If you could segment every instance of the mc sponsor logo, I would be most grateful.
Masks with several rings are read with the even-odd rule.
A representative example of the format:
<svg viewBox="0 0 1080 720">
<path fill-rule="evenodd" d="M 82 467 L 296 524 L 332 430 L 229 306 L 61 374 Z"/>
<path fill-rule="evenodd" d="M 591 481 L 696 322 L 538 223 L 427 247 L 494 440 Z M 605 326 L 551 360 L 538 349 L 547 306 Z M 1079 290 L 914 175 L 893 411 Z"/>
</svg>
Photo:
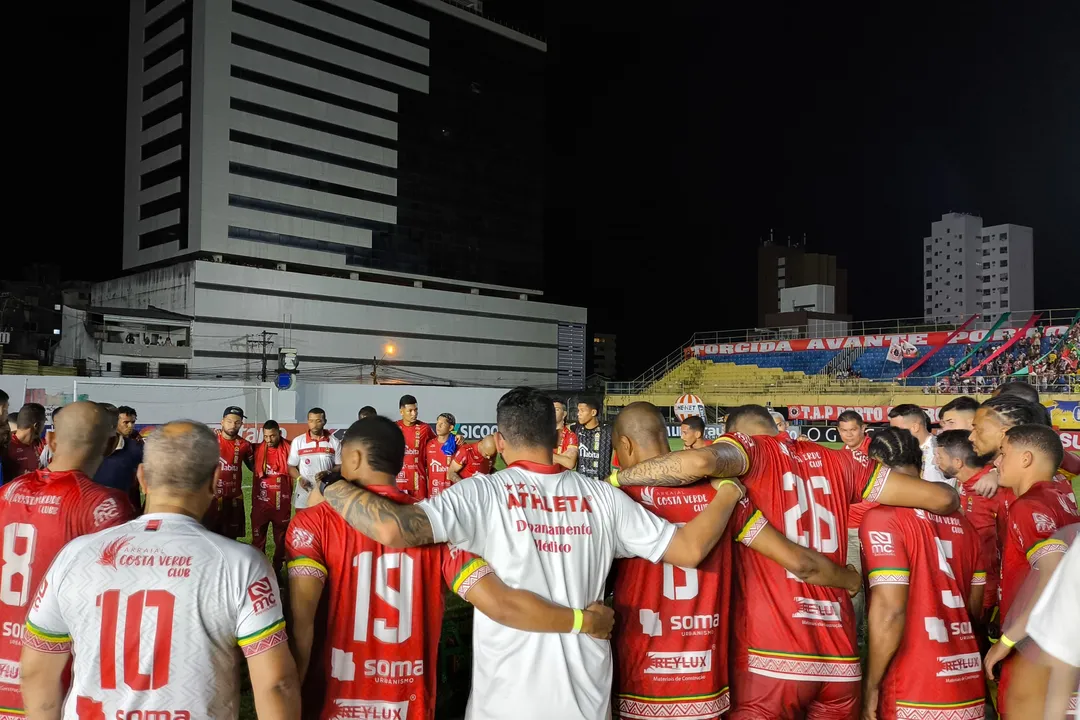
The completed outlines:
<svg viewBox="0 0 1080 720">
<path fill-rule="evenodd" d="M 871 550 L 874 555 L 890 555 L 894 554 L 894 547 L 891 533 L 879 531 L 871 531 L 868 533 L 871 544 Z"/>
</svg>

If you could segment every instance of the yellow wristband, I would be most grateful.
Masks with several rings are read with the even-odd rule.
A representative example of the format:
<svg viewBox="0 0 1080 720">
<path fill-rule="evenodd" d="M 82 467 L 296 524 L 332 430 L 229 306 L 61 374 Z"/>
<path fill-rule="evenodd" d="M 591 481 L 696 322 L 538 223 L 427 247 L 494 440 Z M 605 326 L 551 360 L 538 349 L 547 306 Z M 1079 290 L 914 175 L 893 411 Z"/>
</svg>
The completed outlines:
<svg viewBox="0 0 1080 720">
<path fill-rule="evenodd" d="M 574 624 L 570 634 L 578 635 L 582 628 L 584 615 L 582 610 L 578 609 L 573 609 L 574 617 Z"/>
<path fill-rule="evenodd" d="M 1003 633 L 1000 637 L 1000 642 L 1009 648 L 1013 648 L 1017 643 L 1006 636 Z"/>
<path fill-rule="evenodd" d="M 738 486 L 734 480 L 730 479 L 723 479 L 717 483 L 716 489 L 718 492 L 720 488 L 726 485 L 730 485 L 735 486 L 738 491 L 739 491 L 740 499 L 743 497 L 743 493 L 742 489 Z"/>
<path fill-rule="evenodd" d="M 618 472 L 620 472 L 616 469 L 612 471 L 612 472 L 607 481 L 614 487 L 619 488 L 620 486 L 618 479 Z"/>
</svg>

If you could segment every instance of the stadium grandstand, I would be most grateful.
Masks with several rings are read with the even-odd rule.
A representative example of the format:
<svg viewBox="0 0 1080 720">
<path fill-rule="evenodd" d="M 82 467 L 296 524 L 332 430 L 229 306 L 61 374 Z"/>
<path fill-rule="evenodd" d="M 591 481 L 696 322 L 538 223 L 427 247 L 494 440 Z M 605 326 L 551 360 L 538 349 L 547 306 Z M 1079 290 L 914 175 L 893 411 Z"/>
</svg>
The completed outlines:
<svg viewBox="0 0 1080 720">
<path fill-rule="evenodd" d="M 940 400 L 922 400 L 922 404 L 943 405 L 957 393 L 984 394 L 1006 380 L 1025 379 L 1046 395 L 1080 393 L 1080 325 L 1080 311 L 1072 309 L 1006 314 L 994 317 L 970 316 L 952 324 L 929 325 L 920 320 L 891 320 L 849 324 L 847 336 L 818 337 L 807 326 L 698 333 L 633 381 L 607 383 L 606 404 L 611 411 L 637 400 L 647 400 L 663 407 L 671 407 L 679 396 L 695 393 L 707 407 L 728 407 L 748 402 L 770 402 L 773 406 L 830 404 L 835 405 L 894 405 L 912 401 L 912 395 L 940 396 Z"/>
</svg>

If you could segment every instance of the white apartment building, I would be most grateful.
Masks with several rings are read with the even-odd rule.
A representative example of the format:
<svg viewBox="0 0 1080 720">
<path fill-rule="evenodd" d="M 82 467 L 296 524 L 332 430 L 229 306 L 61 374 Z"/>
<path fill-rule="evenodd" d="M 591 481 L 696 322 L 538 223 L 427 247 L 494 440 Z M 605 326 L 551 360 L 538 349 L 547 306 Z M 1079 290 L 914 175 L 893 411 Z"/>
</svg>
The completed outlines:
<svg viewBox="0 0 1080 720">
<path fill-rule="evenodd" d="M 300 352 L 302 372 L 369 380 L 377 365 L 380 381 L 578 387 L 585 381 L 585 309 L 541 303 L 543 261 L 544 42 L 483 16 L 478 3 L 436 0 L 130 0 L 126 170 L 123 268 L 135 274 L 94 286 L 95 307 L 179 313 L 191 318 L 190 376 L 252 377 L 264 352 L 290 346 Z"/>
<path fill-rule="evenodd" d="M 1033 252 L 1033 230 L 1029 227 L 1012 224 L 984 226 L 981 216 L 953 212 L 932 223 L 931 234 L 923 240 L 924 254 L 923 275 L 924 319 L 934 322 L 959 322 L 973 314 L 980 313 L 989 319 L 1007 311 L 1030 311 L 1034 309 Z"/>
</svg>

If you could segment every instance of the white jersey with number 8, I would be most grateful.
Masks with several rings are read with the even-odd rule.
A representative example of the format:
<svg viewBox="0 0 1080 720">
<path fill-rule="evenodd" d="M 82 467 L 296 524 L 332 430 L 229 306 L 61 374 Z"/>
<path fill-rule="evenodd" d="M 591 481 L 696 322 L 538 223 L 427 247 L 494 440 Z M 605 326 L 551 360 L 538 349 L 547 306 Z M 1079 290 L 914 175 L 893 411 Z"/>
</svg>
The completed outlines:
<svg viewBox="0 0 1080 720">
<path fill-rule="evenodd" d="M 24 643 L 41 652 L 75 653 L 73 686 L 64 705 L 63 718 L 191 717 L 227 719 L 239 716 L 239 661 L 287 640 L 276 578 L 266 558 L 248 546 L 211 533 L 194 519 L 174 514 L 150 514 L 112 529 L 74 540 L 62 550 L 48 572 L 29 611 Z"/>
</svg>

